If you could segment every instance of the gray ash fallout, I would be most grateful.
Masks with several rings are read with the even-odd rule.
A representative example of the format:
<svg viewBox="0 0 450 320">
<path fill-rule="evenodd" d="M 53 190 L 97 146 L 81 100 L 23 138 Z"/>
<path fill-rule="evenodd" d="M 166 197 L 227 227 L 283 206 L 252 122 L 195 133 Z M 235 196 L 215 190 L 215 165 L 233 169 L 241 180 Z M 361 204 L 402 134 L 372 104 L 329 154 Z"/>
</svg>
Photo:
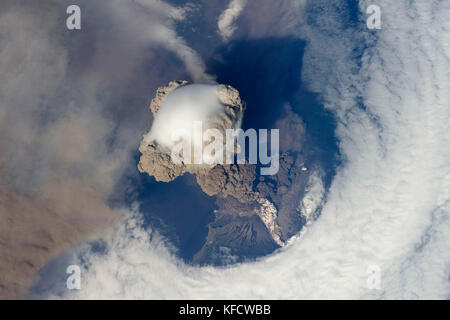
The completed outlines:
<svg viewBox="0 0 450 320">
<path fill-rule="evenodd" d="M 305 141 L 305 126 L 300 117 L 286 106 L 283 116 L 276 120 L 277 135 L 271 133 L 258 139 L 255 151 L 260 149 L 263 143 L 271 142 L 264 152 L 272 158 L 263 165 L 252 156 L 252 138 L 246 135 L 242 140 L 235 136 L 232 145 L 226 140 L 228 131 L 233 130 L 242 134 L 241 126 L 245 111 L 245 105 L 236 89 L 228 85 L 206 84 L 189 84 L 185 81 L 172 81 L 166 86 L 160 87 L 150 105 L 150 109 L 154 118 L 151 130 L 144 136 L 139 148 L 141 154 L 138 169 L 142 173 L 146 173 L 161 183 L 169 183 L 186 173 L 195 176 L 195 180 L 205 194 L 215 198 L 216 208 L 210 213 L 214 217 L 208 225 L 208 233 L 203 245 L 193 256 L 192 263 L 222 265 L 245 261 L 266 255 L 283 246 L 312 219 L 321 203 L 308 201 L 308 193 L 315 192 L 314 199 L 323 197 L 322 175 L 320 168 L 311 169 L 307 167 L 303 148 Z M 187 147 L 178 153 L 179 158 L 174 160 L 174 150 L 176 146 L 173 131 L 183 129 L 184 133 L 176 136 L 181 147 Z M 202 126 L 199 130 L 203 135 L 197 144 L 195 140 L 195 121 L 201 121 Z M 201 150 L 204 162 L 195 160 L 196 148 Z M 207 155 L 205 151 L 212 140 L 216 147 Z M 205 133 L 211 129 L 216 134 L 212 139 L 210 134 L 205 140 Z M 264 174 L 269 166 L 277 169 L 268 174 Z"/>
</svg>

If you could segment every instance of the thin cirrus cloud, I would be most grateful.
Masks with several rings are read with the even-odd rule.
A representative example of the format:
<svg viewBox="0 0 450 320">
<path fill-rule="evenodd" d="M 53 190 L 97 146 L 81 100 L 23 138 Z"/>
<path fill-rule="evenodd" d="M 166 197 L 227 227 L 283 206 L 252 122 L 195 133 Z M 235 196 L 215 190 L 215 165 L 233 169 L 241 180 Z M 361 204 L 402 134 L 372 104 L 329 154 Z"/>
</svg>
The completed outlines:
<svg viewBox="0 0 450 320">
<path fill-rule="evenodd" d="M 367 30 L 364 23 L 356 30 L 347 29 L 339 19 L 338 10 L 326 6 L 326 2 L 316 1 L 309 6 L 322 6 L 322 10 L 307 11 L 306 15 L 316 15 L 310 24 L 295 22 L 291 24 L 290 33 L 307 40 L 302 77 L 310 89 L 320 94 L 327 108 L 335 113 L 338 125 L 336 133 L 344 160 L 332 183 L 320 216 L 305 233 L 271 256 L 226 268 L 196 267 L 186 265 L 175 257 L 163 239 L 154 231 L 141 229 L 137 211 L 125 211 L 122 222 L 104 235 L 108 250 L 104 254 L 84 253 L 82 258 L 88 262 L 82 281 L 82 290 L 63 294 L 66 298 L 190 298 L 195 299 L 284 298 L 288 299 L 313 298 L 431 298 L 444 299 L 449 297 L 450 247 L 450 179 L 449 86 L 448 75 L 450 71 L 449 24 L 446 18 L 450 13 L 450 8 L 442 1 L 424 1 L 411 2 L 402 1 L 378 1 L 382 11 L 382 29 L 374 33 Z M 374 265 L 381 271 L 379 290 L 368 287 L 369 271 Z M 356 41 L 366 41 L 360 57 L 355 57 Z M 369 2 L 362 0 L 359 4 L 362 19 Z"/>
<path fill-rule="evenodd" d="M 222 37 L 224 41 L 228 41 L 233 34 L 237 27 L 235 24 L 236 20 L 242 12 L 245 6 L 246 6 L 247 0 L 230 0 L 227 8 L 223 11 L 219 17 L 217 24 L 219 33 L 221 37 Z"/>
</svg>

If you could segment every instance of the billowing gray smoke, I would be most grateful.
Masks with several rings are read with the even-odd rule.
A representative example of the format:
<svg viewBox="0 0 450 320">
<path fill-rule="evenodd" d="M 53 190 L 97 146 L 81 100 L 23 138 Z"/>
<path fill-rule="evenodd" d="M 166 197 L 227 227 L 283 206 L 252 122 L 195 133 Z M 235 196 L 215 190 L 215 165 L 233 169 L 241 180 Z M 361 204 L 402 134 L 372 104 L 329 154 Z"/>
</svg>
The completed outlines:
<svg viewBox="0 0 450 320">
<path fill-rule="evenodd" d="M 239 129 L 244 110 L 244 106 L 236 89 L 223 85 L 188 85 L 186 81 L 173 81 L 167 86 L 159 88 L 150 106 L 154 119 L 153 125 L 149 133 L 144 136 L 139 149 L 142 154 L 138 166 L 139 171 L 148 173 L 158 181 L 169 182 L 188 172 L 195 175 L 197 182 L 205 193 L 211 196 L 216 195 L 221 199 L 227 198 L 227 201 L 218 200 L 219 212 L 223 210 L 225 215 L 238 216 L 258 216 L 276 244 L 283 247 L 285 241 L 292 235 L 292 216 L 296 211 L 288 208 L 284 218 L 278 219 L 278 213 L 275 202 L 281 199 L 282 185 L 287 189 L 298 174 L 301 181 L 307 177 L 304 173 L 300 178 L 300 171 L 302 159 L 297 159 L 288 153 L 281 155 L 281 169 L 278 173 L 278 147 L 274 148 L 275 143 L 271 143 L 271 148 L 276 150 L 277 172 L 269 178 L 259 177 L 259 182 L 255 185 L 257 174 L 255 164 L 244 159 L 239 163 L 225 161 L 229 153 L 239 154 L 246 149 L 244 145 L 238 141 L 230 147 L 228 141 L 221 140 L 215 150 L 222 149 L 212 155 L 201 151 L 210 141 L 203 136 L 205 131 L 216 130 L 217 134 L 214 139 L 216 143 L 218 136 L 227 137 L 230 130 Z M 189 148 L 188 157 L 184 154 L 179 159 L 174 159 L 174 150 L 179 143 L 184 151 Z M 200 135 L 196 134 L 196 121 L 202 125 Z M 280 195 L 276 195 L 273 190 L 278 183 L 280 184 Z M 200 154 L 204 161 L 196 162 L 196 155 Z M 280 224 L 285 224 L 284 229 Z M 176 132 L 181 133 L 174 136 Z M 301 120 L 297 122 L 301 125 Z"/>
</svg>

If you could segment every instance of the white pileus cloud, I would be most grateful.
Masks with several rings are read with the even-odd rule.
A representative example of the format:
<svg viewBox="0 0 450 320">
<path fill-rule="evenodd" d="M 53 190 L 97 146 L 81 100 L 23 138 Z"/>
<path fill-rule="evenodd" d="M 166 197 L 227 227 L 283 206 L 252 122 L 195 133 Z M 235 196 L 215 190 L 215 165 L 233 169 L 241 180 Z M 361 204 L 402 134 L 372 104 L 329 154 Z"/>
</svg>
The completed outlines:
<svg viewBox="0 0 450 320">
<path fill-rule="evenodd" d="M 224 112 L 225 106 L 220 102 L 217 92 L 217 85 L 199 84 L 189 85 L 177 89 L 166 97 L 154 120 L 150 134 L 158 143 L 170 149 L 174 146 L 175 142 L 173 138 L 174 133 L 182 131 L 193 136 L 194 126 L 196 122 L 206 122 L 209 117 Z M 202 141 L 196 144 L 203 145 Z"/>
</svg>

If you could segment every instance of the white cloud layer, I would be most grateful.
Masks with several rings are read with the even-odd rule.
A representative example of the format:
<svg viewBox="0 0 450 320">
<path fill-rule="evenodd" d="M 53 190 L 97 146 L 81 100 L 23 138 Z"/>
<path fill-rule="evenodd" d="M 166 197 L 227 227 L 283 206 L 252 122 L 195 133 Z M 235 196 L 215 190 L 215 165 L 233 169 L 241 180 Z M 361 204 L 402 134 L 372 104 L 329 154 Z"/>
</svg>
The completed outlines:
<svg viewBox="0 0 450 320">
<path fill-rule="evenodd" d="M 241 264 L 226 268 L 191 267 L 176 259 L 159 236 L 142 230 L 132 214 L 125 214 L 125 222 L 104 236 L 110 248 L 106 255 L 86 255 L 89 267 L 82 275 L 82 288 L 72 298 L 125 298 L 250 299 L 379 298 L 450 298 L 450 248 L 450 118 L 449 98 L 450 48 L 449 4 L 442 1 L 380 1 L 382 11 L 382 29 L 376 31 L 374 45 L 365 50 L 361 68 L 356 68 L 355 59 L 351 58 L 353 33 L 345 29 L 332 9 L 324 13 L 317 25 L 299 27 L 300 35 L 309 41 L 305 52 L 303 76 L 312 90 L 320 92 L 328 108 L 334 112 L 338 120 L 337 136 L 340 140 L 340 150 L 345 159 L 332 184 L 320 217 L 308 227 L 307 232 L 276 253 L 252 263 Z M 376 265 L 381 269 L 380 290 L 368 289 L 368 267 Z M 361 2 L 360 7 L 363 13 L 370 2 Z M 367 30 L 358 30 L 370 40 Z M 366 108 L 358 105 L 360 96 Z"/>
<path fill-rule="evenodd" d="M 325 195 L 325 189 L 323 185 L 323 177 L 318 173 L 320 172 L 315 171 L 310 175 L 306 189 L 305 194 L 300 203 L 298 209 L 303 216 L 308 220 L 313 219 L 323 203 Z"/>
</svg>

